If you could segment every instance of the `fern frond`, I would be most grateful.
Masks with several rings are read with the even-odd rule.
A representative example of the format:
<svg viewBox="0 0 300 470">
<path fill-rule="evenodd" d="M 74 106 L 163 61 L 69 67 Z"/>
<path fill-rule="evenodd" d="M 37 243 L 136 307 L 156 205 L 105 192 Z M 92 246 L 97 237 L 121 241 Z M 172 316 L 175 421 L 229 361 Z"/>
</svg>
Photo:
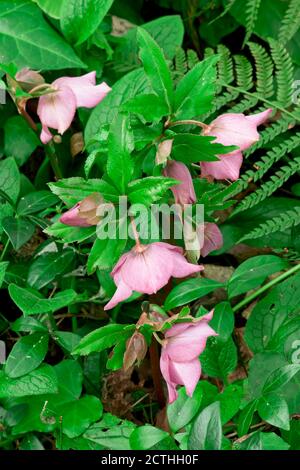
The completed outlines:
<svg viewBox="0 0 300 470">
<path fill-rule="evenodd" d="M 300 146 L 300 132 L 294 136 L 291 137 L 269 151 L 261 160 L 256 162 L 255 165 L 257 169 L 255 170 L 249 170 L 241 176 L 241 177 L 238 181 L 239 184 L 236 189 L 232 196 L 236 195 L 247 188 L 250 182 L 256 182 L 262 178 L 272 167 L 276 163 L 284 156 L 292 152 L 292 151 Z"/>
<path fill-rule="evenodd" d="M 259 100 L 254 94 L 253 96 L 244 98 L 244 99 L 237 104 L 232 107 L 230 112 L 235 113 L 243 113 L 250 110 L 256 106 Z M 255 112 L 260 112 L 256 110 Z"/>
<path fill-rule="evenodd" d="M 288 165 L 281 168 L 275 174 L 271 176 L 270 180 L 265 183 L 258 189 L 243 199 L 239 205 L 235 209 L 232 214 L 232 216 L 251 208 L 255 206 L 271 195 L 276 191 L 295 173 L 300 170 L 300 157 L 298 157 Z"/>
<path fill-rule="evenodd" d="M 247 43 L 254 30 L 255 26 L 258 17 L 259 7 L 260 9 L 261 0 L 247 0 L 246 9 L 246 35 L 244 41 L 244 45 Z"/>
<path fill-rule="evenodd" d="M 294 79 L 294 69 L 293 65 L 292 60 L 286 49 L 277 41 L 270 39 L 269 42 L 271 50 L 271 54 L 276 68 L 277 92 L 277 101 L 281 104 L 286 107 L 292 104 L 293 85 Z"/>
<path fill-rule="evenodd" d="M 298 225 L 300 222 L 300 207 L 295 207 L 295 209 L 291 210 L 272 218 L 261 224 L 256 228 L 241 238 L 238 243 L 244 242 L 243 241 L 255 239 L 270 235 L 271 234 L 277 232 L 282 232 L 291 227 Z"/>
<path fill-rule="evenodd" d="M 248 158 L 252 154 L 258 149 L 264 147 L 275 138 L 279 135 L 285 132 L 295 124 L 295 120 L 289 116 L 283 115 L 285 116 L 280 117 L 276 122 L 271 124 L 271 125 L 260 132 L 260 137 L 259 141 L 252 145 L 250 148 L 243 152 L 245 158 Z"/>
<path fill-rule="evenodd" d="M 234 58 L 236 74 L 236 80 L 238 85 L 246 90 L 252 89 L 253 85 L 253 79 L 252 66 L 248 59 L 241 55 L 235 55 Z"/>
<path fill-rule="evenodd" d="M 251 53 L 254 59 L 256 67 L 256 85 L 257 93 L 262 96 L 266 98 L 273 96 L 274 92 L 273 81 L 273 63 L 269 55 L 266 51 L 263 46 L 249 41 L 248 45 Z"/>
<path fill-rule="evenodd" d="M 197 54 L 194 50 L 190 49 L 188 49 L 187 52 L 187 61 L 188 69 L 192 69 L 199 61 L 198 55 Z"/>
<path fill-rule="evenodd" d="M 299 0 L 291 0 L 289 4 L 284 17 L 282 21 L 279 33 L 278 40 L 283 46 L 289 41 L 290 41 L 300 27 L 300 4 Z"/>
<path fill-rule="evenodd" d="M 217 48 L 217 52 L 220 56 L 220 59 L 218 63 L 218 73 L 220 81 L 221 81 L 228 84 L 232 83 L 234 80 L 234 71 L 233 62 L 231 54 L 229 50 L 226 46 L 220 44 Z"/>
</svg>

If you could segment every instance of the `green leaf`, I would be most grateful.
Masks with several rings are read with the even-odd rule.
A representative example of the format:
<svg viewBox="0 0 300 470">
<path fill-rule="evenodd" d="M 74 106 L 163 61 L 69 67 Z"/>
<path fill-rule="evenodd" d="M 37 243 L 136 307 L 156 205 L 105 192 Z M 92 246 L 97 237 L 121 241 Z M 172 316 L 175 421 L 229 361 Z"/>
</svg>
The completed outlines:
<svg viewBox="0 0 300 470">
<path fill-rule="evenodd" d="M 36 134 L 29 126 L 26 122 L 23 117 L 19 116 L 14 116 L 6 120 L 4 128 L 4 152 L 6 156 L 10 157 L 14 157 L 18 165 L 20 166 L 24 164 L 33 152 L 40 144 L 40 142 Z"/>
<path fill-rule="evenodd" d="M 228 284 L 228 289 L 229 299 L 235 296 L 249 291 L 261 285 L 268 276 L 275 273 L 288 268 L 289 264 L 286 260 L 273 255 L 263 255 L 250 258 L 239 265 L 231 277 Z"/>
<path fill-rule="evenodd" d="M 198 412 L 202 401 L 203 391 L 198 383 L 192 396 L 193 397 L 188 397 L 184 387 L 181 388 L 178 393 L 178 397 L 174 403 L 168 405 L 167 410 L 167 415 L 169 424 L 173 434 L 188 425 Z"/>
<path fill-rule="evenodd" d="M 9 196 L 10 199 L 15 203 L 16 203 L 20 190 L 20 174 L 16 163 L 14 158 L 10 157 L 0 161 L 0 189 Z"/>
<path fill-rule="evenodd" d="M 111 268 L 119 258 L 123 251 L 126 245 L 127 241 L 126 239 L 119 239 L 117 238 L 113 239 L 109 238 L 103 239 L 97 238 L 94 243 L 90 252 L 87 263 L 87 270 L 88 274 L 91 274 L 98 268 L 102 270 L 111 269 Z"/>
<path fill-rule="evenodd" d="M 18 204 L 17 208 L 17 212 L 19 216 L 23 216 L 36 213 L 41 211 L 47 208 L 49 208 L 55 204 L 59 201 L 57 197 L 49 191 L 43 190 L 42 191 L 38 191 L 27 194 L 21 198 Z"/>
<path fill-rule="evenodd" d="M 59 389 L 59 401 L 60 405 L 70 402 L 79 398 L 82 392 L 83 374 L 82 369 L 79 363 L 72 359 L 65 359 L 58 364 L 54 366 L 54 369 L 58 379 Z"/>
<path fill-rule="evenodd" d="M 71 264 L 74 259 L 74 251 L 69 249 L 70 250 L 65 250 L 59 253 L 45 253 L 40 255 L 34 260 L 29 269 L 27 281 L 30 287 L 38 290 L 44 287 L 52 281 L 58 276 L 64 273 L 68 269 L 70 268 Z"/>
<path fill-rule="evenodd" d="M 129 421 L 120 419 L 107 413 L 105 413 L 101 421 L 92 425 L 84 434 L 83 437 L 102 446 L 107 449 L 112 450 L 130 450 L 129 438 L 132 432 L 135 427 L 135 424 Z"/>
<path fill-rule="evenodd" d="M 210 326 L 218 333 L 218 339 L 223 341 L 227 341 L 233 331 L 234 325 L 234 315 L 233 311 L 229 302 L 222 302 L 217 304 L 214 310 L 213 317 L 210 322 Z"/>
<path fill-rule="evenodd" d="M 27 434 L 22 440 L 20 443 L 19 449 L 22 450 L 45 450 L 44 446 L 42 444 L 36 436 L 32 434 Z"/>
<path fill-rule="evenodd" d="M 24 376 L 16 378 L 11 378 L 5 375 L 4 372 L 0 371 L 0 398 L 9 398 L 22 397 L 32 395 L 38 395 L 56 393 L 58 392 L 57 383 L 57 378 L 53 368 L 49 364 L 45 364 Z"/>
<path fill-rule="evenodd" d="M 53 337 L 53 338 L 62 349 L 68 353 L 72 353 L 72 352 L 79 343 L 81 338 L 80 336 L 74 333 L 67 331 L 56 331 L 54 336 Z"/>
<path fill-rule="evenodd" d="M 63 3 L 67 0 L 33 0 L 44 12 L 50 16 L 55 19 L 59 19 L 60 17 L 61 7 L 62 9 Z"/>
<path fill-rule="evenodd" d="M 154 203 L 162 198 L 166 191 L 177 184 L 178 184 L 177 180 L 171 178 L 167 178 L 162 176 L 152 176 L 147 177 L 133 181 L 128 185 L 128 198 L 132 204 L 143 204 L 148 206 Z"/>
<path fill-rule="evenodd" d="M 75 205 L 86 197 L 96 192 L 100 193 L 106 200 L 114 202 L 118 202 L 118 194 L 113 186 L 101 179 L 93 179 L 85 180 L 84 178 L 76 177 L 71 177 L 73 178 L 62 179 L 55 183 L 47 183 L 53 193 L 55 194 L 66 204 L 67 208 L 73 207 Z"/>
<path fill-rule="evenodd" d="M 89 227 L 73 227 L 65 225 L 60 222 L 56 222 L 51 226 L 44 230 L 44 233 L 48 234 L 49 236 L 58 237 L 64 242 L 67 243 L 77 242 L 78 243 L 83 241 L 89 238 L 95 234 L 95 226 Z"/>
<path fill-rule="evenodd" d="M 85 64 L 77 57 L 73 50 L 49 24 L 44 19 L 42 13 L 37 6 L 32 3 L 25 0 L 2 0 L 0 4 L 0 49 L 2 50 L 1 61 L 5 63 L 13 62 L 18 68 L 27 67 L 34 69 L 52 70 L 78 67 L 85 68 Z"/>
<path fill-rule="evenodd" d="M 216 82 L 216 64 L 219 58 L 217 55 L 208 58 L 198 63 L 183 77 L 177 86 L 175 94 L 175 113 L 176 119 L 182 120 L 192 118 L 206 113 L 210 110 L 215 92 Z"/>
<path fill-rule="evenodd" d="M 19 339 L 12 349 L 7 359 L 5 366 L 5 372 L 10 378 L 14 378 L 22 376 L 37 368 L 41 363 L 45 357 L 48 347 L 48 334 L 37 332 Z"/>
<path fill-rule="evenodd" d="M 111 354 L 110 354 L 106 364 L 106 368 L 112 370 L 117 370 L 122 368 L 123 364 L 124 356 L 126 349 L 126 345 L 127 341 L 131 334 L 130 332 L 130 335 L 126 336 L 126 337 L 121 339 L 114 347 Z"/>
<path fill-rule="evenodd" d="M 201 161 L 218 161 L 218 155 L 227 153 L 235 149 L 236 147 L 226 147 L 218 143 L 214 143 L 215 137 L 205 136 L 195 134 L 181 133 L 174 136 L 172 151 L 172 157 L 176 160 L 181 161 L 187 164 L 192 163 L 197 163 Z"/>
<path fill-rule="evenodd" d="M 142 94 L 144 95 L 139 95 L 126 102 L 122 107 L 124 110 L 132 113 L 137 114 L 143 117 L 145 121 L 149 122 L 156 121 L 160 120 L 162 117 L 167 116 L 169 112 L 168 107 L 164 101 L 159 96 L 152 94 Z"/>
<path fill-rule="evenodd" d="M 62 427 L 63 433 L 67 435 L 70 439 L 78 436 L 82 434 L 91 424 L 101 418 L 103 410 L 101 402 L 96 396 L 86 395 L 81 398 L 73 402 L 69 403 L 67 407 L 62 407 L 61 413 L 63 417 L 62 423 Z"/>
<path fill-rule="evenodd" d="M 171 74 L 162 51 L 155 41 L 146 30 L 138 27 L 137 34 L 137 38 L 140 49 L 140 57 L 144 67 L 145 72 L 151 84 L 153 90 L 157 95 L 163 99 L 167 106 L 170 114 L 172 109 L 173 93 L 173 87 Z"/>
<path fill-rule="evenodd" d="M 23 317 L 20 317 L 11 324 L 11 330 L 15 332 L 44 332 L 48 333 L 48 329 L 45 325 L 35 318 L 33 317 L 27 317 L 21 316 Z"/>
<path fill-rule="evenodd" d="M 236 368 L 237 364 L 237 350 L 236 346 L 231 337 L 225 342 L 221 342 L 218 338 L 209 338 L 206 347 L 204 351 L 201 355 L 201 362 L 203 369 L 204 373 L 212 377 L 226 378 L 228 374 L 232 372 Z"/>
<path fill-rule="evenodd" d="M 276 434 L 272 432 L 268 433 L 264 432 L 260 432 L 260 436 L 262 444 L 262 449 L 265 450 L 288 450 L 290 446 L 289 445 L 289 444 Z"/>
<path fill-rule="evenodd" d="M 5 276 L 6 270 L 9 264 L 9 262 L 0 262 L 0 287 L 1 289 Z"/>
<path fill-rule="evenodd" d="M 132 433 L 130 437 L 130 445 L 132 450 L 138 450 L 161 449 L 168 450 L 177 448 L 174 441 L 168 433 L 162 430 L 150 425 L 146 425 L 137 427 Z"/>
<path fill-rule="evenodd" d="M 85 128 L 85 140 L 88 150 L 91 151 L 98 148 L 95 144 L 94 141 L 96 135 L 101 135 L 102 129 L 109 126 L 115 119 L 120 110 L 121 105 L 135 96 L 144 93 L 150 93 L 151 91 L 148 81 L 143 69 L 139 69 L 127 74 L 114 84 L 112 91 L 105 98 L 92 112 Z"/>
<path fill-rule="evenodd" d="M 35 226 L 31 222 L 27 220 L 22 218 L 6 217 L 2 222 L 3 229 L 9 238 L 15 250 L 17 250 L 23 246 L 33 235 L 35 231 Z"/>
<path fill-rule="evenodd" d="M 218 394 L 217 399 L 220 403 L 221 417 L 222 425 L 226 424 L 229 421 L 238 413 L 243 395 L 243 388 L 237 384 L 233 383 L 226 387 L 222 392 Z"/>
<path fill-rule="evenodd" d="M 49 312 L 53 312 L 69 305 L 75 302 L 77 298 L 77 295 L 75 291 L 71 289 L 64 290 L 56 294 L 52 297 L 48 299 L 44 298 L 39 292 L 29 288 L 20 287 L 14 284 L 10 284 L 9 289 L 9 293 L 12 299 L 24 314 L 25 315 L 31 315 L 45 313 Z"/>
<path fill-rule="evenodd" d="M 133 135 L 131 130 L 128 116 L 119 114 L 111 125 L 108 140 L 108 151 L 107 170 L 107 174 L 121 194 L 126 194 L 126 188 L 132 177 L 134 168 L 134 164 L 130 154 L 134 148 L 133 139 Z"/>
<path fill-rule="evenodd" d="M 171 291 L 166 298 L 164 306 L 165 310 L 170 310 L 176 307 L 178 307 L 198 299 L 204 296 L 218 288 L 223 287 L 224 284 L 210 279 L 202 278 L 195 278 L 184 281 L 175 287 Z"/>
<path fill-rule="evenodd" d="M 75 354 L 86 355 L 95 352 L 99 352 L 107 348 L 110 348 L 120 340 L 120 334 L 126 334 L 131 335 L 135 328 L 135 325 L 115 324 L 109 324 L 95 330 L 83 337 L 79 344 L 72 353 Z"/>
<path fill-rule="evenodd" d="M 238 436 L 240 437 L 248 433 L 249 428 L 252 422 L 253 417 L 256 410 L 258 401 L 257 400 L 253 400 L 246 405 L 241 412 L 241 413 L 238 420 Z"/>
<path fill-rule="evenodd" d="M 247 322 L 245 333 L 245 340 L 253 352 L 258 352 L 270 348 L 272 341 L 278 331 L 294 318 L 298 317 L 299 313 L 299 298 L 298 293 L 300 286 L 300 275 L 299 273 L 276 285 L 266 296 L 255 305 Z"/>
<path fill-rule="evenodd" d="M 259 414 L 261 418 L 272 425 L 286 430 L 290 430 L 289 419 L 289 411 L 287 402 L 281 397 L 275 393 L 270 392 L 266 394 L 259 400 L 257 409 Z"/>
<path fill-rule="evenodd" d="M 69 0 L 64 2 L 60 11 L 60 23 L 63 33 L 70 42 L 78 45 L 87 40 L 97 29 L 113 3 L 113 0 Z"/>
<path fill-rule="evenodd" d="M 192 426 L 189 437 L 188 442 L 188 450 L 220 450 L 222 443 L 222 428 L 220 412 L 220 402 L 214 402 L 203 410 L 195 420 Z"/>
<path fill-rule="evenodd" d="M 300 364 L 289 364 L 273 371 L 268 377 L 263 387 L 263 392 L 264 394 L 275 391 L 283 386 L 291 380 L 300 370 Z"/>
</svg>

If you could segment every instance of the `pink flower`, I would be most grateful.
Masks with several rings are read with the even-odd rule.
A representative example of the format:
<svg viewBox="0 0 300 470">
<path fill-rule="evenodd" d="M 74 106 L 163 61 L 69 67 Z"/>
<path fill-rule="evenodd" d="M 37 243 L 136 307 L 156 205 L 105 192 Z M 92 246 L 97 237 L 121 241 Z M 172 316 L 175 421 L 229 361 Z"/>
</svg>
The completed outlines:
<svg viewBox="0 0 300 470">
<path fill-rule="evenodd" d="M 202 266 L 191 264 L 184 258 L 182 248 L 161 242 L 157 242 L 146 245 L 137 245 L 130 251 L 122 255 L 111 274 L 117 287 L 117 291 L 112 298 L 104 308 L 106 310 L 113 308 L 120 302 L 130 297 L 134 291 L 141 293 L 150 294 L 156 293 L 160 289 L 167 284 L 171 276 L 180 278 L 188 276 L 202 270 Z"/>
<path fill-rule="evenodd" d="M 169 403 L 174 402 L 178 395 L 176 389 L 177 385 L 184 385 L 186 388 L 187 395 L 192 396 L 201 375 L 201 367 L 199 356 L 205 349 L 207 338 L 211 336 L 215 336 L 218 334 L 207 324 L 213 318 L 213 310 L 201 318 L 197 323 L 179 323 L 174 325 L 166 332 L 160 360 L 160 368 L 163 376 L 167 384 L 169 397 Z"/>
<path fill-rule="evenodd" d="M 201 257 L 205 257 L 211 252 L 215 250 L 220 249 L 223 245 L 223 238 L 222 233 L 219 228 L 215 223 L 206 222 L 198 226 L 197 231 L 201 252 Z"/>
<path fill-rule="evenodd" d="M 93 193 L 78 203 L 61 216 L 60 221 L 62 223 L 69 226 L 88 227 L 99 224 L 100 218 L 97 214 L 97 209 L 104 201 L 102 197 L 99 193 Z"/>
<path fill-rule="evenodd" d="M 194 189 L 193 182 L 189 171 L 185 164 L 173 160 L 169 160 L 163 172 L 164 176 L 176 179 L 176 180 L 181 181 L 181 184 L 173 186 L 171 189 L 175 198 L 175 202 L 182 205 L 187 204 L 192 204 L 196 202 L 196 195 Z"/>
<path fill-rule="evenodd" d="M 224 114 L 218 117 L 209 125 L 207 130 L 203 134 L 216 137 L 215 142 L 220 143 L 226 146 L 233 145 L 238 146 L 239 149 L 227 154 L 218 156 L 221 160 L 214 162 L 201 162 L 201 177 L 211 176 L 217 179 L 228 179 L 234 181 L 238 179 L 243 159 L 242 151 L 248 148 L 253 144 L 258 141 L 260 137 L 257 131 L 257 127 L 266 121 L 272 112 L 272 108 L 257 114 L 246 116 L 243 114 L 236 114 L 232 113 Z"/>
<path fill-rule="evenodd" d="M 51 93 L 41 96 L 39 100 L 37 112 L 42 124 L 41 140 L 45 145 L 53 138 L 49 128 L 56 129 L 61 135 L 69 128 L 75 115 L 77 107 L 82 107 L 91 108 L 95 106 L 104 99 L 111 89 L 108 85 L 104 82 L 96 86 L 96 72 L 91 72 L 80 77 L 62 77 L 56 80 L 52 83 L 52 87 L 55 91 Z"/>
</svg>

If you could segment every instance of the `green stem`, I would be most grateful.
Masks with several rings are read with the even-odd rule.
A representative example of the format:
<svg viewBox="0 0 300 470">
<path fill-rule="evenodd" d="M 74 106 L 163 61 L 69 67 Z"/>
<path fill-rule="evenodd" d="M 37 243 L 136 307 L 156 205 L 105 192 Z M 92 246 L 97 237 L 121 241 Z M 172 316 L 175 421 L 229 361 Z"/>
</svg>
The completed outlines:
<svg viewBox="0 0 300 470">
<path fill-rule="evenodd" d="M 223 86 L 230 89 L 238 91 L 243 94 L 247 96 L 254 97 L 268 105 L 269 107 L 274 108 L 274 107 L 283 113 L 291 117 L 297 121 L 300 119 L 292 113 L 286 110 L 285 108 L 281 107 L 275 102 L 270 101 L 257 94 L 253 93 L 247 91 L 242 88 L 233 86 L 222 82 L 220 82 L 222 86 Z"/>
<path fill-rule="evenodd" d="M 9 246 L 10 242 L 10 241 L 11 240 L 7 239 L 6 243 L 0 257 L 0 261 L 3 261 L 4 258 Z"/>
<path fill-rule="evenodd" d="M 55 175 L 56 179 L 60 179 L 64 177 L 63 176 L 61 169 L 59 165 L 58 157 L 57 156 L 53 142 L 49 142 L 45 147 L 46 153 L 48 157 L 52 167 L 53 171 Z"/>
<path fill-rule="evenodd" d="M 172 122 L 170 122 L 165 126 L 168 128 L 180 125 L 192 125 L 200 127 L 202 129 L 206 130 L 209 126 L 199 121 L 190 119 L 188 120 L 180 120 Z"/>
<path fill-rule="evenodd" d="M 291 275 L 300 270 L 300 263 L 299 263 L 284 273 L 280 275 L 259 289 L 250 295 L 248 296 L 239 303 L 232 308 L 233 312 L 235 312 L 243 307 L 248 304 L 260 295 L 273 286 L 282 281 Z"/>
</svg>

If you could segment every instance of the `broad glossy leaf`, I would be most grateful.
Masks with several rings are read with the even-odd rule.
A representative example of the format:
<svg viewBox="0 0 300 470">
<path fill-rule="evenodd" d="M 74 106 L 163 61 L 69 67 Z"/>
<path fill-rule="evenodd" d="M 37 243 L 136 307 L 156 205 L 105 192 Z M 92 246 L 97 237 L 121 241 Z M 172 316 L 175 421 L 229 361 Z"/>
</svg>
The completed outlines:
<svg viewBox="0 0 300 470">
<path fill-rule="evenodd" d="M 172 290 L 166 298 L 164 306 L 166 310 L 170 310 L 173 308 L 178 307 L 198 299 L 211 292 L 218 288 L 223 287 L 224 284 L 210 279 L 204 278 L 193 278 L 182 282 L 178 285 L 172 289 Z"/>
<path fill-rule="evenodd" d="M 9 196 L 10 199 L 15 203 L 17 200 L 20 190 L 20 174 L 16 163 L 14 158 L 10 157 L 0 161 L 0 189 Z"/>
<path fill-rule="evenodd" d="M 130 437 L 130 443 L 131 449 L 136 450 L 146 450 L 153 449 L 169 450 L 177 448 L 171 436 L 166 432 L 158 428 L 148 425 L 137 427 L 132 433 Z"/>
<path fill-rule="evenodd" d="M 35 226 L 28 220 L 24 218 L 7 217 L 2 221 L 3 228 L 5 232 L 8 236 L 15 250 L 17 250 L 23 246 L 33 235 L 35 230 Z"/>
<path fill-rule="evenodd" d="M 4 151 L 6 156 L 10 157 L 14 157 L 19 166 L 23 165 L 27 160 L 40 143 L 40 142 L 35 132 L 30 128 L 22 116 L 13 116 L 6 121 L 4 129 Z"/>
<path fill-rule="evenodd" d="M 213 403 L 204 409 L 195 420 L 192 426 L 189 437 L 188 444 L 188 450 L 220 450 L 222 443 L 222 428 L 220 412 L 220 404 L 218 401 Z"/>
<path fill-rule="evenodd" d="M 70 267 L 75 255 L 73 250 L 65 250 L 58 253 L 45 253 L 40 255 L 34 260 L 29 269 L 27 281 L 30 286 L 38 290 L 44 287 L 52 281 L 58 276 L 62 274 L 67 271 Z"/>
<path fill-rule="evenodd" d="M 27 194 L 21 198 L 19 202 L 17 207 L 17 211 L 18 215 L 22 215 L 23 216 L 36 213 L 41 211 L 52 206 L 60 201 L 56 196 L 49 191 L 42 191 L 38 191 Z"/>
<path fill-rule="evenodd" d="M 38 367 L 44 359 L 48 348 L 48 340 L 49 338 L 47 333 L 37 332 L 23 337 L 18 340 L 12 349 L 7 359 L 5 366 L 5 372 L 9 377 L 14 378 L 22 376 L 30 372 Z"/>
<path fill-rule="evenodd" d="M 93 352 L 99 352 L 107 348 L 111 347 L 119 341 L 121 335 L 127 334 L 131 335 L 135 328 L 135 325 L 131 325 L 128 329 L 128 325 L 120 324 L 109 324 L 95 330 L 83 337 L 79 345 L 74 349 L 73 354 L 87 355 Z"/>
<path fill-rule="evenodd" d="M 195 416 L 198 412 L 201 404 L 203 392 L 202 388 L 198 384 L 194 392 L 192 397 L 187 396 L 184 386 L 178 392 L 178 397 L 174 403 L 168 405 L 167 410 L 167 414 L 168 420 L 171 430 L 175 433 L 191 422 L 191 421 Z"/>
<path fill-rule="evenodd" d="M 210 326 L 218 333 L 218 339 L 224 341 L 228 340 L 233 330 L 234 326 L 234 315 L 231 306 L 229 302 L 222 302 L 217 304 L 214 310 L 213 317 L 210 322 Z"/>
<path fill-rule="evenodd" d="M 7 377 L 4 372 L 0 372 L 0 398 L 6 398 L 23 397 L 31 395 L 37 395 L 57 393 L 57 378 L 53 368 L 49 364 L 45 364 L 22 377 L 14 378 Z"/>
<path fill-rule="evenodd" d="M 204 373 L 208 374 L 209 376 L 214 377 L 226 378 L 226 376 L 234 370 L 237 364 L 237 350 L 236 346 L 231 337 L 225 342 L 221 341 L 216 337 L 208 339 L 206 347 L 204 351 L 201 355 L 201 362 L 203 369 Z"/>
<path fill-rule="evenodd" d="M 90 395 L 86 395 L 81 398 L 72 402 L 68 403 L 67 407 L 62 407 L 61 412 L 63 416 L 62 427 L 63 432 L 69 437 L 72 438 L 76 437 L 80 435 L 94 422 L 101 418 L 102 413 L 103 409 L 101 402 L 97 397 Z"/>
<path fill-rule="evenodd" d="M 264 395 L 259 400 L 257 409 L 259 414 L 262 419 L 274 426 L 278 427 L 282 429 L 289 430 L 290 427 L 289 422 L 289 411 L 287 402 L 281 397 L 277 394 L 272 392 Z"/>
</svg>

